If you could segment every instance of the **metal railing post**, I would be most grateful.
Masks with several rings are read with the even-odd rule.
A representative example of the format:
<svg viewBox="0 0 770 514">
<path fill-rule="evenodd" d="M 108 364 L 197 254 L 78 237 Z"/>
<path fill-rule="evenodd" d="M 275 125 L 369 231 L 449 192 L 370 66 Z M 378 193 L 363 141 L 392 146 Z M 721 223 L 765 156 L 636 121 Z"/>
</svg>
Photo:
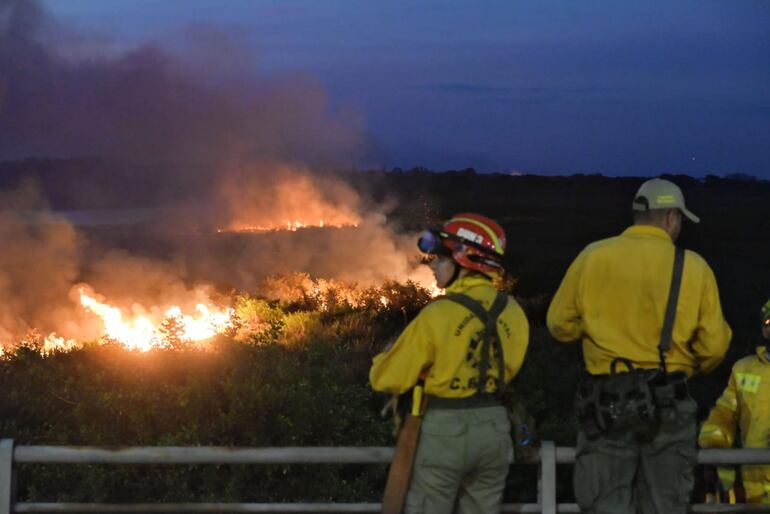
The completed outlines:
<svg viewBox="0 0 770 514">
<path fill-rule="evenodd" d="M 556 448 L 554 442 L 550 441 L 542 441 L 540 451 L 540 480 L 541 496 L 540 501 L 542 514 L 557 514 L 556 491 Z"/>
<path fill-rule="evenodd" d="M 10 514 L 13 512 L 14 492 L 15 485 L 14 482 L 14 476 L 13 455 L 14 443 L 13 439 L 2 439 L 0 442 L 0 514 Z"/>
</svg>

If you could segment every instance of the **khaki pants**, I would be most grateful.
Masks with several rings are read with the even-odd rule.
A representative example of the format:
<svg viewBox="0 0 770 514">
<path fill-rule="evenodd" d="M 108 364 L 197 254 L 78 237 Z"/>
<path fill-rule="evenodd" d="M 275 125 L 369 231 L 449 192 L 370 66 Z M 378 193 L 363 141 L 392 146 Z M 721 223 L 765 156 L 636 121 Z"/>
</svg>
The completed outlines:
<svg viewBox="0 0 770 514">
<path fill-rule="evenodd" d="M 582 512 L 592 514 L 686 514 L 694 482 L 693 471 L 696 461 L 696 403 L 690 398 L 676 402 L 677 413 L 673 420 L 661 424 L 652 441 L 640 441 L 632 431 L 608 432 L 590 441 L 581 430 L 578 436 L 574 477 L 575 496 Z"/>
<path fill-rule="evenodd" d="M 504 487 L 512 451 L 509 419 L 505 407 L 495 407 L 456 409 L 428 409 L 423 420 L 412 478 L 406 501 L 405 514 L 469 513 L 488 514 L 500 512 Z"/>
</svg>

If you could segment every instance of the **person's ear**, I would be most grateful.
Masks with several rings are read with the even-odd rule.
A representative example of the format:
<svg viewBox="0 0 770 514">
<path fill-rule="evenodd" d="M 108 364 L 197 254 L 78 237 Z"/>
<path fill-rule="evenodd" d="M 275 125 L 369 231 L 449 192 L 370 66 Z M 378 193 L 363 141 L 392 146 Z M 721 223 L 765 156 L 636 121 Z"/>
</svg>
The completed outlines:
<svg viewBox="0 0 770 514">
<path fill-rule="evenodd" d="M 673 227 L 677 224 L 679 216 L 681 218 L 681 214 L 678 209 L 669 209 L 667 213 L 666 219 L 666 223 L 667 227 Z"/>
</svg>

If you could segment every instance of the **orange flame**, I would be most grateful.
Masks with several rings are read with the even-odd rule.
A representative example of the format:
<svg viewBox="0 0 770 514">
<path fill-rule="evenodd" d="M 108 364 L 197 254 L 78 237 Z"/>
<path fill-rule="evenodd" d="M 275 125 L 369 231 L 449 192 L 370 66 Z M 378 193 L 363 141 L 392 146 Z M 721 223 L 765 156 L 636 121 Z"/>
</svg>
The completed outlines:
<svg viewBox="0 0 770 514">
<path fill-rule="evenodd" d="M 317 222 L 308 222 L 297 220 L 291 221 L 283 221 L 273 225 L 252 225 L 241 223 L 235 223 L 225 228 L 221 228 L 217 229 L 217 233 L 238 232 L 257 233 L 283 231 L 295 232 L 301 229 L 331 227 L 335 228 L 358 227 L 359 221 L 352 221 L 337 223 L 330 223 L 323 220 L 317 220 Z"/>
<path fill-rule="evenodd" d="M 185 344 L 194 343 L 196 347 L 203 348 L 202 343 L 218 334 L 239 332 L 242 322 L 233 308 L 217 307 L 208 303 L 197 303 L 193 313 L 185 313 L 180 306 L 174 305 L 162 309 L 155 307 L 148 309 L 137 305 L 129 312 L 97 298 L 87 285 L 81 285 L 74 290 L 78 302 L 86 311 L 98 317 L 101 335 L 99 343 L 115 343 L 128 350 L 146 352 L 156 348 L 176 347 L 176 343 Z M 310 299 L 317 309 L 324 312 L 341 303 L 356 308 L 375 307 L 389 308 L 392 294 L 384 287 L 363 287 L 333 279 L 312 279 L 308 274 L 296 273 L 266 279 L 264 292 L 270 297 L 292 301 L 302 298 Z M 53 332 L 44 338 L 34 330 L 23 339 L 21 344 L 37 350 L 43 355 L 70 351 L 79 347 L 80 340 L 64 338 Z M 443 294 L 443 290 L 437 287 L 432 273 L 425 267 L 419 267 L 399 282 L 409 281 L 424 289 L 431 298 Z M 0 345 L 0 358 L 8 351 Z"/>
<path fill-rule="evenodd" d="M 49 355 L 58 352 L 66 352 L 72 350 L 77 347 L 77 342 L 73 339 L 66 339 L 57 335 L 54 331 L 49 336 L 44 339 L 42 346 L 39 351 L 43 355 Z"/>
<path fill-rule="evenodd" d="M 221 309 L 200 303 L 195 306 L 196 314 L 184 314 L 179 306 L 172 306 L 166 309 L 162 320 L 152 320 L 149 316 L 141 314 L 132 317 L 124 318 L 124 313 L 118 308 L 102 302 L 87 294 L 83 288 L 79 288 L 80 303 L 88 311 L 96 315 L 101 319 L 104 329 L 104 337 L 119 344 L 129 350 L 147 351 L 168 346 L 166 339 L 168 335 L 163 332 L 164 323 L 172 323 L 175 337 L 182 341 L 199 342 L 209 339 L 232 328 L 232 320 L 234 313 L 233 308 Z"/>
<path fill-rule="evenodd" d="M 224 197 L 230 210 L 226 226 L 219 228 L 217 232 L 253 232 L 290 231 L 313 227 L 357 227 L 362 221 L 357 207 L 358 195 L 344 182 L 311 176 L 307 171 L 288 168 L 273 169 L 271 175 L 277 178 L 276 182 L 270 181 L 239 180 L 232 177 L 222 185 Z"/>
</svg>

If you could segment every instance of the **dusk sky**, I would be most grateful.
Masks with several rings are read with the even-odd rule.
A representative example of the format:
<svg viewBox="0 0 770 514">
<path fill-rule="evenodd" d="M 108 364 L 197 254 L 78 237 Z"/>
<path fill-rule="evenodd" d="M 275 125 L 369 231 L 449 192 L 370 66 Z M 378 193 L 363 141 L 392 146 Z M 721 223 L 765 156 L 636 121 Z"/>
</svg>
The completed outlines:
<svg viewBox="0 0 770 514">
<path fill-rule="evenodd" d="M 228 53 L 238 62 L 240 73 L 267 76 L 299 75 L 318 83 L 330 100 L 328 108 L 357 123 L 368 142 L 361 166 L 445 169 L 472 167 L 484 171 L 560 174 L 654 175 L 666 172 L 698 175 L 742 172 L 770 179 L 770 1 L 612 1 L 434 1 L 392 0 L 376 2 L 325 0 L 287 1 L 237 0 L 44 0 L 43 5 L 59 27 L 78 34 L 62 52 L 108 55 L 127 51 L 149 42 L 174 49 L 191 26 L 213 28 L 229 35 Z"/>
</svg>

